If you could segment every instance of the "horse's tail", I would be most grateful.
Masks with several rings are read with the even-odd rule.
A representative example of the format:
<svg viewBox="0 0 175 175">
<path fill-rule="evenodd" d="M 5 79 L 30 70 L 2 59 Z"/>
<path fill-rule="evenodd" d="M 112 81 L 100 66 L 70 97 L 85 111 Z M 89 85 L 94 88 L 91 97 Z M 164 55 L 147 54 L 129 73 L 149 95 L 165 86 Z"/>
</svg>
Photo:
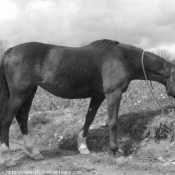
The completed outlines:
<svg viewBox="0 0 175 175">
<path fill-rule="evenodd" d="M 13 49 L 11 48 L 6 51 L 5 52 L 1 59 L 0 66 L 0 125 L 1 123 L 1 122 L 5 112 L 6 112 L 6 109 L 9 97 L 9 91 L 5 75 L 4 68 L 4 61 L 6 57 L 10 52 Z"/>
</svg>

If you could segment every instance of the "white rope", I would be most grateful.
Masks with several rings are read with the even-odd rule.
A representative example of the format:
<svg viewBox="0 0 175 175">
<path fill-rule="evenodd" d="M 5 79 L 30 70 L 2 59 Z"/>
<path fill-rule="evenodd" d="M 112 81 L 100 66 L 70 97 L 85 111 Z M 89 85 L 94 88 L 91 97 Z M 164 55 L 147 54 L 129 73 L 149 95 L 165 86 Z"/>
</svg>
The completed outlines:
<svg viewBox="0 0 175 175">
<path fill-rule="evenodd" d="M 168 109 L 162 106 L 159 101 L 154 94 L 150 85 L 148 82 L 148 80 L 145 69 L 144 64 L 144 50 L 142 53 L 142 60 L 141 58 L 143 71 L 145 78 L 146 82 L 150 91 L 157 103 L 160 107 L 161 108 L 163 109 L 161 110 L 168 110 Z"/>
</svg>

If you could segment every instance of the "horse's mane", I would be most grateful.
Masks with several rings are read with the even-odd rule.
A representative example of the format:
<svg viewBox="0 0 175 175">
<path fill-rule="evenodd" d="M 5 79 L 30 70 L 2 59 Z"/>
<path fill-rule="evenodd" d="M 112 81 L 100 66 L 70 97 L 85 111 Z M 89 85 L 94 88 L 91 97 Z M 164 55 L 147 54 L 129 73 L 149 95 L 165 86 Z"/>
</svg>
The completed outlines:
<svg viewBox="0 0 175 175">
<path fill-rule="evenodd" d="M 120 43 L 117 41 L 106 39 L 101 39 L 103 40 L 98 40 L 93 42 L 88 45 L 91 46 L 97 47 L 101 49 L 110 49 L 114 47 L 115 45 L 119 44 L 125 47 L 136 50 L 140 52 L 141 52 L 144 50 L 140 48 L 139 47 L 125 44 Z M 159 61 L 163 62 L 167 64 L 169 64 L 171 63 L 161 57 L 151 52 L 145 51 L 145 54 L 147 54 L 153 57 Z"/>
<path fill-rule="evenodd" d="M 122 43 L 121 46 L 126 47 L 124 48 L 132 49 L 142 52 L 144 50 L 136 46 L 125 44 Z"/>
<path fill-rule="evenodd" d="M 89 45 L 101 48 L 105 49 L 103 48 L 113 48 L 116 44 L 120 44 L 118 43 L 120 42 L 106 39 L 101 39 L 103 40 L 98 40 L 91 43 Z"/>
</svg>

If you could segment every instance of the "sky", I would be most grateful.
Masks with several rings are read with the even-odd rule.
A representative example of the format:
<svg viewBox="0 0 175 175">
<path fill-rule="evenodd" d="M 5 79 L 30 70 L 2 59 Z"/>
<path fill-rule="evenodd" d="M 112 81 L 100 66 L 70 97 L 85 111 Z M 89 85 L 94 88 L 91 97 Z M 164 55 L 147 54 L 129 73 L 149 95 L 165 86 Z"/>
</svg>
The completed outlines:
<svg viewBox="0 0 175 175">
<path fill-rule="evenodd" d="M 175 0 L 98 0 L 0 0 L 0 40 L 6 41 L 9 46 L 13 46 L 21 43 L 33 41 L 76 47 L 84 45 L 99 39 L 110 39 L 140 47 L 144 49 L 159 48 L 163 48 L 168 50 L 173 53 L 175 53 Z"/>
</svg>

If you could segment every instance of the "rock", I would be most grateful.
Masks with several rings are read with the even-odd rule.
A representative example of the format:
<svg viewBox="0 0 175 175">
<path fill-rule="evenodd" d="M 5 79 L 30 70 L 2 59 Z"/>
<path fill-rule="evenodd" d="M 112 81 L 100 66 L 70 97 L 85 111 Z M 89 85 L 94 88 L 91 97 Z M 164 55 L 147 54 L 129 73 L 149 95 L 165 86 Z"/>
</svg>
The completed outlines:
<svg viewBox="0 0 175 175">
<path fill-rule="evenodd" d="M 127 159 L 129 158 L 127 158 L 123 156 L 116 159 L 117 164 L 118 163 L 123 163 L 129 160 Z"/>
</svg>

